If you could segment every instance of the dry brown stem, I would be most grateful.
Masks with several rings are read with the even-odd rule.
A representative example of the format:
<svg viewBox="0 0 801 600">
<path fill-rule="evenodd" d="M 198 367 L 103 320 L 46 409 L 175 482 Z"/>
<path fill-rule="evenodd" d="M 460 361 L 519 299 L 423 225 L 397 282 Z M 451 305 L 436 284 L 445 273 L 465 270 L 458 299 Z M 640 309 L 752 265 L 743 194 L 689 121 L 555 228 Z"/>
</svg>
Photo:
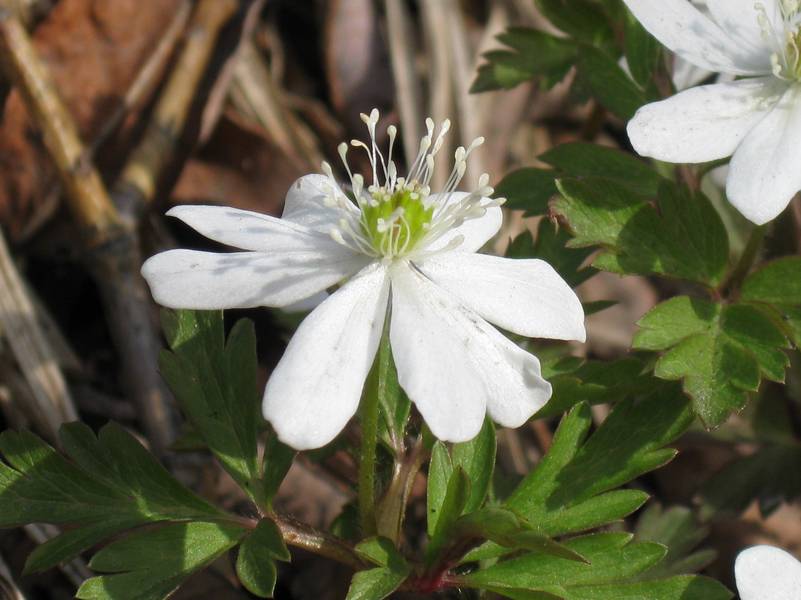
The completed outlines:
<svg viewBox="0 0 801 600">
<path fill-rule="evenodd" d="M 40 325 L 34 305 L 28 295 L 21 277 L 12 260 L 3 235 L 0 231 L 0 330 L 5 337 L 30 388 L 35 405 L 30 411 L 35 418 L 37 427 L 51 442 L 56 442 L 59 426 L 65 422 L 77 420 L 77 413 L 65 381 L 54 354 Z"/>
<path fill-rule="evenodd" d="M 192 103 L 208 66 L 219 34 L 222 28 L 235 13 L 238 7 L 236 0 L 201 0 L 194 12 L 183 48 L 156 107 L 150 123 L 140 143 L 133 152 L 113 191 L 113 196 L 125 219 L 135 224 L 144 208 L 155 196 L 157 185 L 166 165 L 173 158 L 174 150 L 184 129 Z"/>
<path fill-rule="evenodd" d="M 0 45 L 6 75 L 20 91 L 32 116 L 43 133 L 46 146 L 60 176 L 69 208 L 78 227 L 86 254 L 85 258 L 102 294 L 108 324 L 120 358 L 127 392 L 136 404 L 146 431 L 156 452 L 163 451 L 175 436 L 168 406 L 166 392 L 157 371 L 157 354 L 159 345 L 150 322 L 150 308 L 146 289 L 139 273 L 141 258 L 133 227 L 126 227 L 110 198 L 79 137 L 75 123 L 60 99 L 42 62 L 37 55 L 23 26 L 9 11 L 0 9 Z"/>
</svg>

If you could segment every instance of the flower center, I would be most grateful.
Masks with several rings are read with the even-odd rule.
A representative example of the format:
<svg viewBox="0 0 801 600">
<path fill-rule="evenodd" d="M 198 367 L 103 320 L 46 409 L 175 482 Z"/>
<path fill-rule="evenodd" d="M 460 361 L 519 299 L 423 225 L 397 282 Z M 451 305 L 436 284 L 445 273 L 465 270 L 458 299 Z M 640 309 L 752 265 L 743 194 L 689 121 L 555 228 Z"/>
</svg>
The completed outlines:
<svg viewBox="0 0 801 600">
<path fill-rule="evenodd" d="M 758 21 L 764 38 L 774 50 L 771 56 L 772 69 L 775 76 L 787 81 L 801 81 L 801 0 L 779 0 L 778 4 L 780 12 L 776 20 L 772 19 L 764 5 L 760 2 L 755 3 L 755 8 L 758 14 Z"/>
<path fill-rule="evenodd" d="M 371 199 L 361 208 L 362 216 L 361 222 L 362 230 L 374 249 L 384 256 L 393 256 L 402 255 L 414 247 L 430 228 L 434 207 L 430 205 L 426 206 L 424 194 L 420 191 L 415 191 L 413 187 L 405 187 L 392 193 L 382 187 L 371 192 Z"/>
<path fill-rule="evenodd" d="M 330 182 L 326 205 L 338 208 L 341 216 L 338 227 L 332 229 L 331 236 L 337 242 L 363 254 L 388 259 L 392 259 L 426 251 L 433 243 L 451 229 L 458 227 L 466 220 L 483 217 L 488 207 L 501 205 L 506 199 L 490 199 L 494 190 L 487 185 L 490 176 L 482 174 L 478 182 L 478 188 L 470 193 L 455 192 L 466 171 L 466 161 L 473 150 L 483 143 L 483 138 L 475 139 L 468 148 L 460 147 L 455 151 L 452 172 L 440 193 L 432 194 L 429 184 L 434 171 L 435 158 L 442 147 L 450 125 L 450 121 L 443 122 L 435 136 L 435 127 L 431 118 L 426 121 L 427 133 L 421 140 L 418 154 L 405 178 L 398 176 L 392 153 L 397 133 L 395 126 L 388 127 L 389 150 L 386 160 L 378 149 L 375 140 L 375 131 L 379 116 L 375 108 L 370 115 L 361 115 L 370 133 L 370 146 L 356 139 L 350 144 L 366 151 L 372 167 L 372 184 L 365 189 L 364 178 L 359 174 L 352 173 L 347 161 L 348 144 L 339 144 L 339 154 L 350 178 L 351 186 L 347 195 L 336 181 L 331 166 L 324 162 L 322 167 Z M 455 234 L 439 251 L 458 246 L 464 239 Z M 379 173 L 383 173 L 383 183 L 379 182 Z"/>
</svg>

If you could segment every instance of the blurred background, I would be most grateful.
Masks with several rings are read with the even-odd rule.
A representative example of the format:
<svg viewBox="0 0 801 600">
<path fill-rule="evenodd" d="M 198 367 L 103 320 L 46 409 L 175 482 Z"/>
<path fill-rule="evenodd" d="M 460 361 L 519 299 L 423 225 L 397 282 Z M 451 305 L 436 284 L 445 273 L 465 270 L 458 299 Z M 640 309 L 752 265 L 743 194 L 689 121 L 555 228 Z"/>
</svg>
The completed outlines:
<svg viewBox="0 0 801 600">
<path fill-rule="evenodd" d="M 538 165 L 536 157 L 560 142 L 584 140 L 629 150 L 624 123 L 575 92 L 572 72 L 550 88 L 525 82 L 511 89 L 471 93 L 483 54 L 503 46 L 495 37 L 512 27 L 530 27 L 560 33 L 526 0 L 0 0 L 0 109 L 0 427 L 31 428 L 54 444 L 59 423 L 79 419 L 97 427 L 112 418 L 134 431 L 186 481 L 217 502 L 234 510 L 246 500 L 185 431 L 155 368 L 159 348 L 158 313 L 137 273 L 143 258 L 170 247 L 213 248 L 212 243 L 162 215 L 175 203 L 221 204 L 280 216 L 285 193 L 296 177 L 319 170 L 321 160 L 338 163 L 336 148 L 340 141 L 367 137 L 359 113 L 381 110 L 380 137 L 390 123 L 399 127 L 401 156 L 415 156 L 426 117 L 454 122 L 447 154 L 483 135 L 487 141 L 473 156 L 463 187 L 470 188 L 485 171 L 496 184 L 512 168 Z M 670 522 L 685 527 L 690 546 L 709 550 L 699 564 L 729 584 L 734 553 L 749 543 L 768 542 L 801 552 L 801 514 L 796 504 L 760 506 L 746 497 L 730 519 L 719 517 L 702 525 L 689 510 Z M 599 274 L 580 286 L 583 301 L 613 300 L 618 304 L 589 318 L 588 344 L 574 347 L 574 354 L 613 359 L 628 353 L 636 321 L 663 297 L 676 293 L 645 278 Z M 693 507 L 700 487 L 730 461 L 751 454 L 754 445 L 735 443 L 737 422 L 715 435 L 689 434 L 680 442 L 680 458 L 640 483 L 663 505 Z M 276 502 L 280 509 L 319 526 L 329 524 L 349 501 L 354 467 L 345 453 L 334 451 L 297 461 Z M 0 571 L 8 598 L 67 598 L 89 572 L 81 560 L 44 575 L 20 577 L 25 558 L 37 543 L 54 535 L 54 527 L 32 526 L 0 533 Z M 300 553 L 279 582 L 278 598 L 343 598 L 350 574 L 333 564 Z M 500 475 L 512 480 L 528 472 L 548 447 L 555 422 L 537 421 L 519 431 L 501 431 Z M 264 381 L 300 317 L 264 310 L 231 312 L 230 321 L 244 315 L 256 320 Z M 176 598 L 247 598 L 223 560 L 191 581 Z M 520 231 L 537 231 L 538 221 L 511 210 L 493 249 L 501 254 Z M 447 179 L 451 164 L 439 161 L 433 187 Z M 422 524 L 424 506 L 418 503 L 410 521 Z M 599 422 L 609 409 L 594 407 Z M 422 479 L 415 494 L 425 494 Z"/>
</svg>

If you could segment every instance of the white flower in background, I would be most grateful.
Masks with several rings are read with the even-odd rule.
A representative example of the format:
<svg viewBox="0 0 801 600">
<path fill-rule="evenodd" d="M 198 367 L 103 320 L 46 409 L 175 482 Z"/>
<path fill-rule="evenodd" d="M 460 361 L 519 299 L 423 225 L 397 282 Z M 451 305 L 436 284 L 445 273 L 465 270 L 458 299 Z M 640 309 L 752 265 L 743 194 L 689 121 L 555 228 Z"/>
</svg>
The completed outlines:
<svg viewBox="0 0 801 600">
<path fill-rule="evenodd" d="M 801 187 L 801 20 L 801 2 L 795 0 L 706 0 L 708 17 L 687 0 L 624 0 L 627 6 L 648 31 L 678 56 L 700 68 L 743 78 L 689 89 L 671 98 L 642 107 L 629 124 L 628 129 L 632 144 L 640 154 L 675 163 L 702 163 L 732 156 L 726 188 L 729 199 L 742 214 L 757 225 L 765 223 L 778 216 Z"/>
<path fill-rule="evenodd" d="M 584 314 L 577 296 L 551 266 L 540 260 L 513 260 L 476 253 L 498 231 L 503 217 L 499 200 L 492 200 L 487 174 L 481 177 L 478 189 L 471 193 L 455 191 L 465 171 L 467 157 L 482 140 L 457 150 L 452 174 L 441 193 L 431 193 L 428 184 L 449 123 L 445 121 L 437 134 L 430 118 L 418 155 L 406 178 L 399 177 L 391 154 L 397 130 L 389 128 L 390 148 L 386 160 L 375 145 L 377 111 L 362 116 L 370 132 L 370 145 L 352 141 L 367 152 L 373 169 L 371 186 L 349 168 L 346 160 L 347 144 L 340 145 L 340 154 L 350 177 L 351 189 L 346 193 L 336 181 L 329 165 L 323 164 L 324 175 L 306 175 L 289 189 L 281 219 L 226 207 L 180 206 L 168 211 L 211 239 L 244 250 L 228 254 L 174 249 L 150 258 L 141 269 L 157 302 L 168 307 L 202 309 L 290 306 L 345 281 L 300 324 L 264 391 L 263 411 L 282 441 L 298 449 L 317 448 L 331 441 L 354 415 L 391 306 L 390 338 L 400 383 L 438 439 L 457 442 L 476 436 L 487 413 L 502 426 L 518 427 L 549 400 L 552 386 L 542 378 L 539 361 L 504 336 L 487 322 L 524 336 L 584 341 Z"/>
<path fill-rule="evenodd" d="M 771 546 L 763 545 L 749 548 L 740 553 L 735 562 L 735 575 L 738 592 L 741 600 L 798 600 L 801 596 L 801 562 L 785 551 Z"/>
</svg>

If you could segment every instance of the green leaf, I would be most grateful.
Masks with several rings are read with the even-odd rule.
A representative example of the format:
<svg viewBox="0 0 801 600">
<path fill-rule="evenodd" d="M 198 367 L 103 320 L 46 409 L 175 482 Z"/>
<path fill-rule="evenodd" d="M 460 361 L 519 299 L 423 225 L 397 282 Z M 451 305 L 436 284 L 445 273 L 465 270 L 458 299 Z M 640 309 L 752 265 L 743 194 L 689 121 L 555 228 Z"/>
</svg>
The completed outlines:
<svg viewBox="0 0 801 600">
<path fill-rule="evenodd" d="M 592 265 L 605 270 L 622 274 L 661 275 L 698 282 L 713 287 L 720 283 L 725 273 L 728 260 L 728 235 L 719 216 L 707 198 L 699 193 L 692 195 L 677 185 L 665 182 L 660 185 L 656 206 L 652 205 L 647 198 L 614 181 L 598 178 L 564 179 L 557 182 L 562 195 L 555 205 L 555 210 L 567 219 L 574 234 L 573 247 L 599 246 L 603 249 Z"/>
<path fill-rule="evenodd" d="M 801 448 L 796 445 L 768 444 L 749 456 L 733 460 L 704 484 L 700 492 L 702 500 L 702 517 L 707 518 L 721 518 L 738 514 L 745 510 L 754 500 L 758 500 L 762 513 L 767 516 L 783 502 L 790 502 L 801 496 L 801 470 L 797 469 L 801 461 Z"/>
<path fill-rule="evenodd" d="M 561 173 L 575 177 L 601 178 L 611 180 L 638 194 L 653 196 L 657 194 L 661 183 L 665 181 L 649 164 L 630 154 L 616 149 L 585 142 L 572 142 L 556 146 L 538 157 L 542 161 L 554 167 Z"/>
<path fill-rule="evenodd" d="M 605 108 L 623 120 L 628 120 L 632 118 L 637 110 L 647 102 L 645 94 L 630 77 L 626 74 L 617 62 L 606 53 L 591 46 L 583 46 L 579 49 L 578 60 L 576 64 L 580 81 Z"/>
<path fill-rule="evenodd" d="M 392 541 L 387 538 L 381 537 L 373 537 L 359 543 L 355 548 L 356 552 L 363 558 L 368 561 L 379 566 L 388 567 L 399 572 L 407 565 L 406 561 L 396 548 Z"/>
<path fill-rule="evenodd" d="M 409 575 L 409 572 L 397 572 L 387 568 L 382 567 L 358 572 L 354 576 L 345 600 L 381 600 L 387 597 L 399 588 Z"/>
<path fill-rule="evenodd" d="M 630 543 L 632 535 L 624 533 L 603 533 L 569 540 L 563 545 L 588 559 L 586 563 L 545 554 L 529 554 L 503 561 L 459 578 L 459 583 L 468 587 L 483 589 L 507 595 L 507 591 L 521 590 L 546 592 L 561 597 L 570 597 L 570 589 L 580 586 L 594 586 L 625 581 L 643 572 L 657 563 L 664 557 L 666 550 L 662 545 L 650 543 Z"/>
<path fill-rule="evenodd" d="M 358 554 L 368 561 L 377 564 L 379 568 L 359 572 L 354 575 L 347 597 L 348 600 L 379 600 L 386 597 L 396 590 L 410 574 L 412 570 L 405 559 L 389 539 L 380 537 L 375 537 L 364 541 L 357 545 L 355 549 Z"/>
<path fill-rule="evenodd" d="M 399 384 L 387 328 L 382 338 L 373 367 L 369 375 L 370 381 L 365 385 L 375 387 L 380 405 L 380 434 L 386 446 L 398 456 L 404 452 L 404 438 L 407 424 L 411 410 L 411 402 Z"/>
<path fill-rule="evenodd" d="M 83 583 L 75 596 L 84 600 L 161 600 L 169 595 L 192 573 L 206 566 L 238 543 L 246 531 L 238 526 L 199 522 L 172 524 L 158 529 L 140 532 L 106 546 L 91 559 L 90 566 L 94 570 L 111 574 L 91 578 Z"/>
<path fill-rule="evenodd" d="M 440 517 L 448 486 L 453 470 L 451 459 L 446 446 L 441 442 L 437 441 L 433 447 L 428 473 L 427 486 L 427 536 L 432 537 L 437 529 L 437 524 Z"/>
<path fill-rule="evenodd" d="M 693 420 L 693 414 L 686 399 L 671 386 L 657 391 L 639 402 L 625 401 L 616 405 L 610 415 L 563 469 L 556 476 L 556 487 L 545 503 L 546 508 L 551 511 L 580 503 L 606 491 L 616 488 L 643 474 L 661 467 L 675 456 L 675 451 L 665 447 L 688 429 Z M 536 524 L 537 519 L 529 519 Z"/>
<path fill-rule="evenodd" d="M 271 436 L 268 440 L 265 448 L 263 460 L 263 475 L 262 482 L 263 490 L 262 495 L 266 504 L 270 505 L 273 499 L 290 468 L 296 454 L 296 451 L 278 440 L 277 436 Z"/>
<path fill-rule="evenodd" d="M 557 229 L 549 220 L 543 219 L 538 226 L 537 237 L 535 242 L 530 231 L 526 231 L 517 236 L 508 247 L 506 256 L 512 258 L 538 258 L 547 262 L 566 280 L 571 287 L 576 287 L 597 273 L 595 269 L 583 266 L 587 259 L 592 253 L 592 249 L 572 248 L 567 246 L 571 236 L 563 229 Z"/>
<path fill-rule="evenodd" d="M 693 416 L 688 401 L 673 385 L 660 388 L 638 402 L 628 400 L 620 402 L 593 435 L 588 438 L 592 420 L 589 406 L 583 403 L 576 406 L 564 417 L 556 433 L 550 450 L 533 471 L 527 475 L 503 505 L 523 517 L 537 530 L 551 537 L 586 531 L 626 517 L 644 504 L 649 496 L 640 490 L 623 490 L 615 489 L 643 474 L 662 466 L 675 455 L 675 451 L 665 448 L 692 424 Z M 463 561 L 481 560 L 504 554 L 505 550 L 495 544 L 487 544 L 467 554 Z"/>
<path fill-rule="evenodd" d="M 463 469 L 470 482 L 470 495 L 464 507 L 464 512 L 472 512 L 481 507 L 488 492 L 493 473 L 496 454 L 496 441 L 495 428 L 491 420 L 487 418 L 478 435 L 469 442 L 454 444 L 451 454 L 453 467 Z"/>
<path fill-rule="evenodd" d="M 243 319 L 235 325 L 226 342 L 221 311 L 181 311 L 163 311 L 164 331 L 173 352 L 163 351 L 160 361 L 162 374 L 180 403 L 184 412 L 225 469 L 253 500 L 258 501 L 259 480 L 261 476 L 257 445 L 257 435 L 261 419 L 257 384 L 256 338 L 252 323 Z"/>
<path fill-rule="evenodd" d="M 613 33 L 610 24 L 605 15 L 597 3 L 590 0 L 535 0 L 537 6 L 542 13 L 554 26 L 578 40 L 595 45 L 610 43 L 613 37 Z"/>
<path fill-rule="evenodd" d="M 69 461 L 36 436 L 28 432 L 5 431 L 0 436 L 0 449 L 7 463 L 0 463 L 0 526 L 7 527 L 35 523 L 67 524 L 79 526 L 45 543 L 32 553 L 26 566 L 26 572 L 35 572 L 49 568 L 91 547 L 114 534 L 143 524 L 176 519 L 199 519 L 220 517 L 222 513 L 182 486 L 129 434 L 118 425 L 111 423 L 102 428 L 97 438 L 85 424 L 71 423 L 61 428 L 62 444 L 74 462 Z"/>
<path fill-rule="evenodd" d="M 448 541 L 454 524 L 463 513 L 466 505 L 471 496 L 471 483 L 466 473 L 461 467 L 455 466 L 449 478 L 448 483 L 436 520 L 436 526 L 430 537 L 429 544 L 426 550 L 426 561 L 431 564 Z"/>
<path fill-rule="evenodd" d="M 716 559 L 717 553 L 711 549 L 696 551 L 696 547 L 709 535 L 709 528 L 701 525 L 693 512 L 685 507 L 677 506 L 666 509 L 655 503 L 648 507 L 641 515 L 637 524 L 635 535 L 635 541 L 650 541 L 662 544 L 668 548 L 668 553 L 663 561 L 648 571 L 645 577 L 649 580 L 701 571 Z"/>
<path fill-rule="evenodd" d="M 754 301 L 780 305 L 801 305 L 801 257 L 786 257 L 767 263 L 750 275 L 743 284 L 741 292 L 742 299 L 748 301 Z"/>
<path fill-rule="evenodd" d="M 277 577 L 276 560 L 283 561 L 290 561 L 290 555 L 279 529 L 271 519 L 262 519 L 254 530 L 242 542 L 237 559 L 236 566 L 237 575 L 244 587 L 250 592 L 258 597 L 267 598 L 272 597 Z"/>
<path fill-rule="evenodd" d="M 563 79 L 571 68 L 576 58 L 576 48 L 574 43 L 534 29 L 518 28 L 510 28 L 496 38 L 511 50 L 496 50 L 488 52 L 483 55 L 485 62 L 479 66 L 477 77 L 470 89 L 471 93 L 477 93 L 501 89 L 510 89 L 526 81 L 537 78 L 546 87 L 551 87 Z"/>
<path fill-rule="evenodd" d="M 661 57 L 661 45 L 640 23 L 627 9 L 625 21 L 625 54 L 630 71 L 634 79 L 640 86 L 645 87 L 650 83 Z"/>
<path fill-rule="evenodd" d="M 584 557 L 533 528 L 530 524 L 512 511 L 504 508 L 491 507 L 482 509 L 462 516 L 454 523 L 451 535 L 456 538 L 488 540 L 509 549 L 519 550 L 519 549 L 549 554 L 570 560 L 585 561 Z"/>
<path fill-rule="evenodd" d="M 673 577 L 669 579 L 631 583 L 624 583 L 571 589 L 567 600 L 718 600 L 728 600 L 732 598 L 732 594 L 720 583 L 707 577 L 689 575 Z"/>
<path fill-rule="evenodd" d="M 641 360 L 633 357 L 627 357 L 614 361 L 590 361 L 579 364 L 576 368 L 556 374 L 543 374 L 552 384 L 553 394 L 548 403 L 536 413 L 535 418 L 547 418 L 564 413 L 580 402 L 586 402 L 591 405 L 616 402 L 649 392 L 654 388 L 654 379 L 649 373 L 645 374 L 645 366 Z"/>
<path fill-rule="evenodd" d="M 702 300 L 681 296 L 669 300 L 657 306 L 639 321 L 641 331 L 635 336 L 634 347 L 647 350 L 666 351 L 656 363 L 655 376 L 674 381 L 682 378 L 684 391 L 693 399 L 694 409 L 707 426 L 714 427 L 723 422 L 732 411 L 740 410 L 747 402 L 748 392 L 758 390 L 762 376 L 775 381 L 783 381 L 788 359 L 783 350 L 788 346 L 787 340 L 768 317 L 755 307 L 743 304 L 721 305 Z"/>
<path fill-rule="evenodd" d="M 558 193 L 554 180 L 559 176 L 559 172 L 551 169 L 542 169 L 529 167 L 516 170 L 507 174 L 495 188 L 494 197 L 499 198 L 506 198 L 505 208 L 516 210 L 525 210 L 524 216 L 531 216 L 547 214 L 549 201 Z"/>
</svg>

